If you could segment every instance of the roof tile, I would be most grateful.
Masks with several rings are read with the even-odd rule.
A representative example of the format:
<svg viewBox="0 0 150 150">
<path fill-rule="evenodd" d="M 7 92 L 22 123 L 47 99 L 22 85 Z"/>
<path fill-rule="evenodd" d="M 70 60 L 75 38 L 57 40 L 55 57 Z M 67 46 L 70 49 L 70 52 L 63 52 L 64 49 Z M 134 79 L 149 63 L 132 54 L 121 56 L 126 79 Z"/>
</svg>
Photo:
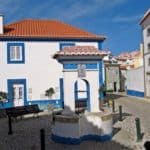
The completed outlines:
<svg viewBox="0 0 150 150">
<path fill-rule="evenodd" d="M 54 57 L 55 58 L 58 56 L 101 56 L 109 54 L 105 51 L 101 51 L 96 48 L 93 46 L 66 46 L 68 47 L 64 47 L 64 49 L 56 53 Z"/>
<path fill-rule="evenodd" d="M 86 31 L 80 29 L 56 20 L 41 20 L 25 19 L 27 20 L 22 20 L 18 22 L 17 22 L 7 25 L 4 26 L 4 34 L 2 35 L 0 35 L 0 37 L 19 37 L 40 38 L 66 38 L 71 39 L 69 38 L 86 39 L 92 39 L 105 40 L 105 37 L 100 35 L 96 35 Z"/>
</svg>

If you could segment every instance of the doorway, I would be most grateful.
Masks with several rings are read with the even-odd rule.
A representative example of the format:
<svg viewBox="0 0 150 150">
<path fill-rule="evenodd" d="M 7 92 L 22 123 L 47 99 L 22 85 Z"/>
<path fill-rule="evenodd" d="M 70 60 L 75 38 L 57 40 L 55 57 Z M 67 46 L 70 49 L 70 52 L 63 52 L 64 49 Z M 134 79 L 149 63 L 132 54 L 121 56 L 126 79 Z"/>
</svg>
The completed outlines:
<svg viewBox="0 0 150 150">
<path fill-rule="evenodd" d="M 24 85 L 22 84 L 13 84 L 12 87 L 12 91 L 13 97 L 12 95 L 13 100 L 12 98 L 13 104 L 14 107 L 19 106 L 23 106 L 24 104 Z"/>
<path fill-rule="evenodd" d="M 117 90 L 117 82 L 114 82 L 114 92 L 118 91 Z"/>
<path fill-rule="evenodd" d="M 9 79 L 8 82 L 8 99 L 10 103 L 11 101 L 12 107 L 23 106 L 27 104 L 26 91 L 26 80 L 24 79 Z"/>
<path fill-rule="evenodd" d="M 74 85 L 75 101 L 76 114 L 77 113 L 81 113 L 85 111 L 85 110 L 90 111 L 90 87 L 88 81 L 83 79 L 80 79 L 76 81 Z"/>
</svg>

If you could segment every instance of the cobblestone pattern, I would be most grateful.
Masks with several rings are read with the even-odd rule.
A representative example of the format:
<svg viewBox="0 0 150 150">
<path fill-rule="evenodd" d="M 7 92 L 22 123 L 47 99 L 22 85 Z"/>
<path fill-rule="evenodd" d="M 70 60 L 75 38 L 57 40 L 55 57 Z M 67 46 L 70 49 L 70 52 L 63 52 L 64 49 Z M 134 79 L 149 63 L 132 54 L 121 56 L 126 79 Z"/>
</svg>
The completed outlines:
<svg viewBox="0 0 150 150">
<path fill-rule="evenodd" d="M 27 118 L 22 120 L 14 121 L 12 125 L 13 125 L 13 135 L 8 135 L 8 127 L 7 118 L 1 119 L 0 120 L 0 150 L 40 150 L 40 129 L 44 127 L 46 135 L 45 139 L 46 145 L 46 150 L 85 150 L 83 149 L 90 150 L 129 150 L 129 148 L 125 147 L 114 141 L 110 141 L 102 143 L 101 142 L 91 141 L 85 141 L 83 142 L 79 145 L 66 145 L 53 142 L 50 138 L 51 132 L 51 116 L 49 115 L 45 116 L 41 116 L 38 118 Z"/>
<path fill-rule="evenodd" d="M 130 147 L 135 150 L 145 150 L 144 146 L 145 141 L 150 141 L 150 116 L 149 118 L 150 112 L 150 100 L 146 99 L 147 100 L 143 99 L 134 97 L 121 96 L 117 95 L 109 95 L 108 99 L 113 99 L 115 100 L 115 104 L 116 114 L 118 113 L 119 109 L 119 105 L 122 105 L 123 110 L 123 114 L 126 114 L 123 116 L 124 120 L 122 122 L 118 121 L 114 124 L 114 127 L 122 128 L 120 129 L 126 131 L 126 135 L 127 133 L 130 139 L 121 140 L 123 141 L 123 142 L 119 144 L 130 143 Z M 137 142 L 137 137 L 135 119 L 136 117 L 140 118 L 141 126 L 141 131 L 144 135 L 143 134 L 143 139 L 141 142 Z M 120 139 L 118 138 L 123 138 L 120 136 L 118 136 L 115 140 L 120 142 Z"/>
</svg>

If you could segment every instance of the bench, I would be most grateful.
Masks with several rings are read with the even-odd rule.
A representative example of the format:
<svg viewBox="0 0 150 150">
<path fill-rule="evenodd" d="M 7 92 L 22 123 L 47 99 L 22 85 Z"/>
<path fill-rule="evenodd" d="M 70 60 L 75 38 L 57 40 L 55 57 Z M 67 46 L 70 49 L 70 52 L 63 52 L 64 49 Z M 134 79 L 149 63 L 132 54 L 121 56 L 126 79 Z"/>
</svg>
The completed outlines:
<svg viewBox="0 0 150 150">
<path fill-rule="evenodd" d="M 43 111 L 41 110 L 40 110 L 37 104 L 33 104 L 35 105 L 20 106 L 10 108 L 6 108 L 5 110 L 8 117 L 15 117 L 22 116 L 28 114 L 33 114 L 31 113 L 35 114 Z"/>
<path fill-rule="evenodd" d="M 30 114 L 36 114 L 40 112 L 42 112 L 42 110 L 40 110 L 37 104 L 33 104 L 35 105 L 20 106 L 10 108 L 6 108 L 5 110 L 8 117 L 8 125 L 9 129 L 8 134 L 12 134 L 12 124 L 11 119 L 12 117 L 16 117 L 25 115 Z"/>
</svg>

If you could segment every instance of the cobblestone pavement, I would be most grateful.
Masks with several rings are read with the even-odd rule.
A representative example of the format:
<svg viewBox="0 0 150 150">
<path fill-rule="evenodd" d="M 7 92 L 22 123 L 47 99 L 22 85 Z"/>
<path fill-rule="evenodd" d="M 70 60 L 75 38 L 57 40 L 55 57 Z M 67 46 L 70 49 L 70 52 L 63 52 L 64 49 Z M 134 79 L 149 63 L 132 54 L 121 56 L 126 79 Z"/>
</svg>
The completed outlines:
<svg viewBox="0 0 150 150">
<path fill-rule="evenodd" d="M 22 120 L 14 121 L 13 124 L 13 135 L 8 135 L 8 125 L 7 118 L 0 118 L 0 150 L 40 150 L 40 129 L 44 127 L 46 134 L 46 150 L 84 150 L 82 149 L 91 150 L 127 150 L 131 149 L 136 150 L 144 150 L 144 149 L 143 145 L 145 141 L 150 140 L 150 102 L 140 99 L 136 98 L 117 95 L 108 95 L 107 99 L 115 99 L 116 112 L 114 115 L 114 135 L 112 140 L 107 142 L 99 143 L 101 142 L 89 141 L 85 141 L 83 142 L 79 145 L 69 145 L 59 144 L 52 141 L 51 141 L 50 137 L 51 133 L 51 115 L 47 115 L 41 116 L 38 118 L 27 118 Z M 141 119 L 141 125 L 142 131 L 144 134 L 142 142 L 137 142 L 136 139 L 136 135 L 135 118 L 138 117 Z M 118 113 L 118 106 L 122 105 L 124 117 L 123 115 L 123 121 L 118 121 Z"/>
<path fill-rule="evenodd" d="M 122 95 L 108 94 L 107 97 L 107 99 L 114 99 L 115 101 L 115 106 L 116 114 L 115 112 L 116 117 L 118 116 L 117 114 L 119 109 L 119 105 L 122 105 L 123 117 L 123 121 L 118 121 L 114 123 L 114 128 L 121 128 L 121 129 L 118 133 L 114 135 L 113 140 L 118 142 L 131 148 L 137 150 L 144 150 L 144 148 L 143 146 L 145 141 L 150 141 L 150 99 L 145 99 L 133 97 L 129 97 Z M 141 142 L 137 142 L 136 130 L 135 119 L 136 117 L 140 118 L 141 126 L 141 130 L 143 134 L 143 139 Z"/>
<path fill-rule="evenodd" d="M 0 120 L 0 150 L 40 150 L 40 129 L 43 128 L 45 129 L 46 137 L 46 150 L 93 150 L 128 150 L 130 149 L 126 147 L 112 140 L 113 141 L 103 142 L 103 143 L 92 141 L 85 141 L 83 142 L 79 145 L 69 145 L 59 144 L 52 141 L 51 141 L 50 137 L 51 123 L 51 116 L 49 115 L 45 116 L 41 116 L 38 118 L 29 118 L 21 120 L 15 121 L 13 123 L 13 135 L 8 135 L 8 127 L 7 118 L 1 119 Z"/>
</svg>

